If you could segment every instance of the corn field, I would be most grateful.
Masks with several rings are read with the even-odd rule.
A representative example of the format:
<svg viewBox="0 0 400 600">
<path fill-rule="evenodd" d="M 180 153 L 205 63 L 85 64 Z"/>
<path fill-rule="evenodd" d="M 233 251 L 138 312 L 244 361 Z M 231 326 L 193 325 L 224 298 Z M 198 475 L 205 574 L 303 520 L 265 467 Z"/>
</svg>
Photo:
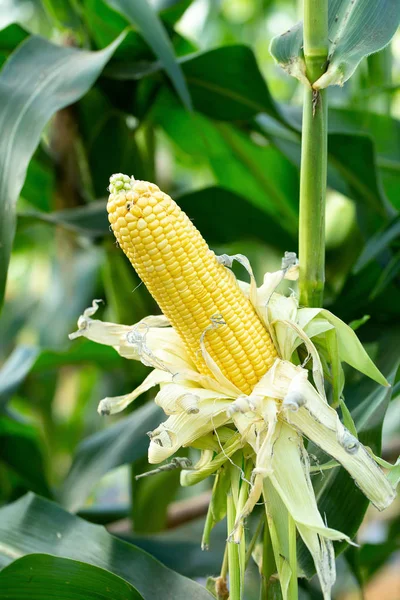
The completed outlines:
<svg viewBox="0 0 400 600">
<path fill-rule="evenodd" d="M 398 0 L 0 0 L 0 600 L 207 600 L 400 600 L 400 512 L 396 489 L 400 480 L 400 9 Z"/>
</svg>

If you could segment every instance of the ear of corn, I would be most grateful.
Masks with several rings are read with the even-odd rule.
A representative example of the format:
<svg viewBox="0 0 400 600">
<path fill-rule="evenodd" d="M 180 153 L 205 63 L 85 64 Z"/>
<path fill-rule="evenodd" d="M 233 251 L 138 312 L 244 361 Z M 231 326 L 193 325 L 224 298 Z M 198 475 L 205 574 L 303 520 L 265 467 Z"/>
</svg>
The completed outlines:
<svg viewBox="0 0 400 600">
<path fill-rule="evenodd" d="M 155 184 L 135 180 L 119 173 L 110 177 L 110 194 L 108 204 L 109 221 L 120 246 L 169 321 L 181 336 L 192 359 L 201 373 L 210 374 L 201 352 L 200 342 L 203 338 L 206 349 L 226 377 L 244 393 L 249 394 L 253 387 L 272 365 L 276 357 L 276 351 L 269 336 L 248 299 L 239 288 L 231 271 L 221 265 L 200 234 L 185 214 L 169 196 L 160 191 Z M 213 326 L 217 319 L 220 325 Z"/>
</svg>

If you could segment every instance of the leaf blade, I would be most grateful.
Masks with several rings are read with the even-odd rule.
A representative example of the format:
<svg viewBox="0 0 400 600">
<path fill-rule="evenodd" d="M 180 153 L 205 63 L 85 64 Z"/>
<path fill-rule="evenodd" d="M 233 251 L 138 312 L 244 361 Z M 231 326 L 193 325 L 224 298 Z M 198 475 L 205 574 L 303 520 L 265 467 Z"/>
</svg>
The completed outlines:
<svg viewBox="0 0 400 600">
<path fill-rule="evenodd" d="M 0 370 L 0 406 L 4 406 L 8 400 L 25 378 L 34 364 L 39 352 L 38 347 L 21 345 L 16 347 Z"/>
<path fill-rule="evenodd" d="M 31 600 L 45 600 L 56 596 L 60 600 L 107 600 L 111 598 L 110 593 L 112 589 L 112 598 L 116 600 L 139 600 L 143 598 L 134 587 L 119 577 L 105 570 L 95 566 L 69 559 L 56 557 L 46 554 L 32 554 L 20 558 L 4 569 L 0 574 L 0 599 L 24 600 L 28 593 Z"/>
<path fill-rule="evenodd" d="M 172 45 L 159 18 L 147 1 L 148 0 L 135 0 L 134 3 L 129 0 L 107 0 L 110 5 L 118 11 L 125 15 L 130 21 L 138 26 L 144 38 L 162 63 L 186 109 L 190 111 L 192 107 L 190 95 L 182 71 L 175 57 Z"/>
<path fill-rule="evenodd" d="M 316 89 L 323 89 L 331 85 L 343 85 L 352 75 L 363 58 L 382 49 L 388 44 L 395 33 L 400 22 L 400 4 L 395 0 L 330 0 L 328 30 L 329 46 L 326 72 L 312 85 Z M 303 49 L 303 25 L 301 21 L 283 34 L 275 37 L 271 42 L 270 51 L 275 60 L 287 73 L 308 84 L 305 72 Z"/>
<path fill-rule="evenodd" d="M 0 197 L 2 201 L 0 208 L 0 236 L 2 243 L 0 250 L 0 302 L 3 298 L 11 249 L 14 237 L 16 217 L 15 212 L 16 203 L 24 182 L 28 165 L 34 151 L 39 143 L 43 128 L 55 112 L 79 99 L 92 85 L 111 56 L 124 37 L 124 32 L 107 48 L 98 52 L 92 52 L 56 46 L 41 38 L 34 36 L 25 41 L 13 54 L 2 69 L 0 76 L 0 90 L 4 100 L 0 112 L 0 125 L 2 132 L 0 143 Z M 36 76 L 39 71 L 42 77 Z"/>
<path fill-rule="evenodd" d="M 95 434 L 84 440 L 77 449 L 72 466 L 63 484 L 60 495 L 62 505 L 73 511 L 79 509 L 94 485 L 102 476 L 112 469 L 124 464 L 132 462 L 146 455 L 148 446 L 148 440 L 146 432 L 155 428 L 162 419 L 163 412 L 155 403 L 150 402 L 110 427 Z"/>
<path fill-rule="evenodd" d="M 172 571 L 140 549 L 111 535 L 101 526 L 91 524 L 70 514 L 54 503 L 29 493 L 18 501 L 0 509 L 0 566 L 4 566 L 16 559 L 35 552 L 50 552 L 56 556 L 82 561 L 107 570 L 121 577 L 135 587 L 145 600 L 160 598 L 167 600 L 190 598 L 194 600 L 206 600 L 211 598 L 207 591 L 196 583 Z"/>
</svg>

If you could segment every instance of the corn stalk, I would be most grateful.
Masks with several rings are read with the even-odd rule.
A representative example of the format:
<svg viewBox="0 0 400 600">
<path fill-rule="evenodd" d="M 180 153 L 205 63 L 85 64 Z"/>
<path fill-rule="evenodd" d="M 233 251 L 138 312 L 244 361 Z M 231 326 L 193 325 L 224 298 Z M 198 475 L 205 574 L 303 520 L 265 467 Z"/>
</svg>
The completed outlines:
<svg viewBox="0 0 400 600">
<path fill-rule="evenodd" d="M 306 86 L 304 92 L 300 192 L 299 256 L 300 262 L 300 303 L 304 306 L 314 307 L 322 306 L 324 283 L 325 257 L 325 213 L 327 162 L 327 90 L 315 91 L 311 85 L 324 73 L 327 64 L 328 48 L 328 0 L 304 0 L 304 56 L 307 76 L 310 86 Z"/>
</svg>

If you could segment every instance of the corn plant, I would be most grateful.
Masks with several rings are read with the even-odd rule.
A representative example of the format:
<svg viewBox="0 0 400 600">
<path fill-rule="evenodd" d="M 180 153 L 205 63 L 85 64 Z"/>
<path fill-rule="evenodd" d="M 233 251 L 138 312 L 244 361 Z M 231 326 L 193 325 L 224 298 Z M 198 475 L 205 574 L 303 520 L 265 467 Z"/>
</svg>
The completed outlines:
<svg viewBox="0 0 400 600">
<path fill-rule="evenodd" d="M 395 503 L 400 471 L 397 455 L 381 451 L 382 426 L 389 403 L 398 394 L 398 244 L 399 124 L 394 117 L 396 85 L 391 78 L 390 43 L 400 23 L 400 7 L 395 0 L 305 0 L 296 7 L 302 21 L 269 40 L 271 77 L 281 66 L 288 93 L 303 91 L 302 118 L 297 104 L 274 101 L 250 45 L 234 44 L 201 51 L 182 32 L 182 16 L 196 8 L 189 0 L 92 0 L 43 3 L 9 2 L 0 33 L 3 66 L 0 75 L 2 137 L 0 141 L 0 288 L 4 298 L 1 348 L 5 361 L 0 374 L 1 417 L 0 598 L 182 598 L 253 599 L 333 598 L 345 572 L 365 586 L 396 546 L 389 545 L 373 563 L 357 536 L 370 502 L 380 512 Z M 266 39 L 258 24 L 274 3 L 247 3 L 253 12 L 243 13 L 251 40 Z M 231 7 L 209 4 L 202 34 L 228 26 Z"/>
</svg>

